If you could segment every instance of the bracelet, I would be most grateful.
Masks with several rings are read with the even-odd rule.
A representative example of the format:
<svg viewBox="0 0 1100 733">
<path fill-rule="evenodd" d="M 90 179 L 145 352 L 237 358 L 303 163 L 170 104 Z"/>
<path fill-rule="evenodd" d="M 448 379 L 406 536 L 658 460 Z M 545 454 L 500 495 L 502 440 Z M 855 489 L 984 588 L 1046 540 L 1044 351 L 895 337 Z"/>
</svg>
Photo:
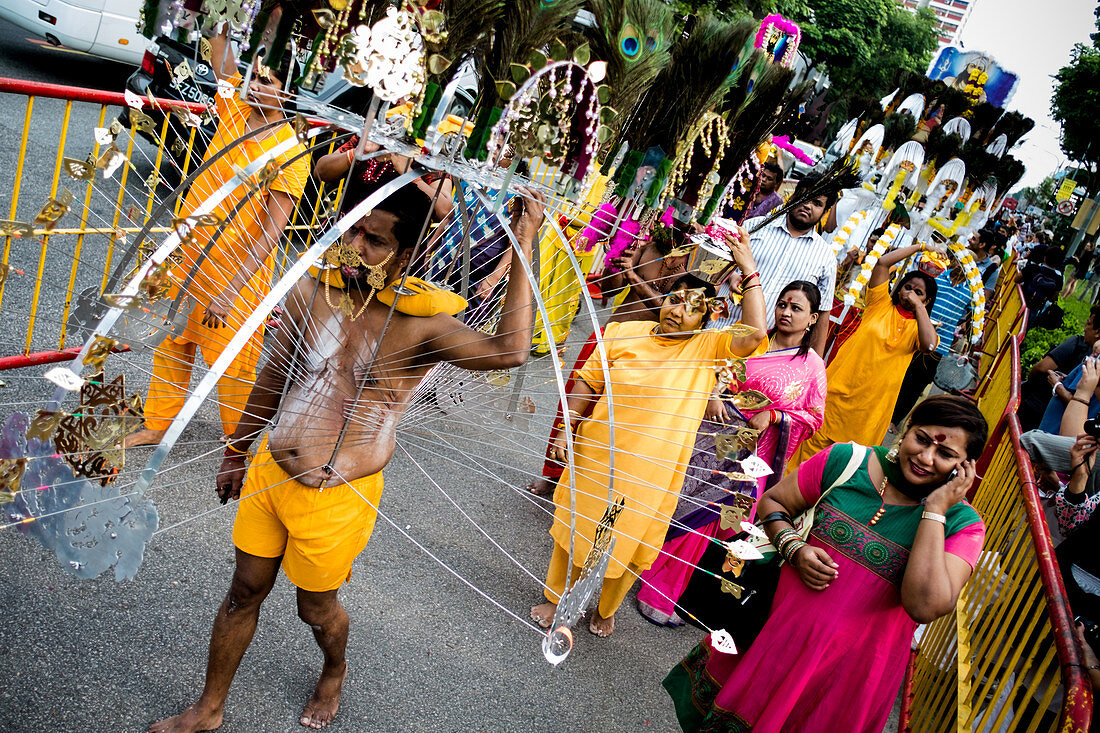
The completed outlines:
<svg viewBox="0 0 1100 733">
<path fill-rule="evenodd" d="M 223 453 L 223 458 L 229 460 L 244 462 L 249 455 L 247 451 L 239 452 L 230 445 L 227 445 Z"/>
<path fill-rule="evenodd" d="M 1071 397 L 1071 401 L 1075 401 L 1085 405 L 1089 406 L 1090 402 L 1075 395 Z"/>
<path fill-rule="evenodd" d="M 762 525 L 775 521 L 783 521 L 793 525 L 792 517 L 786 511 L 776 511 L 767 515 L 758 522 Z"/>
<path fill-rule="evenodd" d="M 780 421 L 781 417 L 778 411 L 774 410 L 769 410 L 770 416 L 769 423 L 773 425 Z"/>
<path fill-rule="evenodd" d="M 234 454 L 243 456 L 248 454 L 250 452 L 247 450 L 242 450 L 232 445 L 232 443 L 227 443 L 225 447 L 226 455 L 230 452 Z"/>
<path fill-rule="evenodd" d="M 793 537 L 783 537 L 783 540 L 779 549 L 779 554 L 785 558 L 789 558 L 791 554 L 791 549 L 797 545 L 805 545 L 804 541 L 802 541 L 802 537 L 796 535 Z"/>
<path fill-rule="evenodd" d="M 808 544 L 800 538 L 797 542 L 787 547 L 787 551 L 783 555 L 785 560 L 789 563 L 793 565 L 793 558 L 800 549 Z"/>
<path fill-rule="evenodd" d="M 945 515 L 940 514 L 928 511 L 924 511 L 921 516 L 922 520 L 926 519 L 934 521 L 944 525 L 946 525 L 946 519 Z"/>
<path fill-rule="evenodd" d="M 759 278 L 759 271 L 755 271 L 743 277 L 742 282 L 746 282 L 751 279 L 755 277 L 755 278 Z"/>
<path fill-rule="evenodd" d="M 355 152 L 354 148 L 350 148 L 347 152 L 347 158 L 349 166 L 354 165 L 354 158 Z"/>
<path fill-rule="evenodd" d="M 763 288 L 759 283 L 755 283 L 741 288 L 741 293 L 743 297 L 749 290 L 755 288 Z"/>
</svg>

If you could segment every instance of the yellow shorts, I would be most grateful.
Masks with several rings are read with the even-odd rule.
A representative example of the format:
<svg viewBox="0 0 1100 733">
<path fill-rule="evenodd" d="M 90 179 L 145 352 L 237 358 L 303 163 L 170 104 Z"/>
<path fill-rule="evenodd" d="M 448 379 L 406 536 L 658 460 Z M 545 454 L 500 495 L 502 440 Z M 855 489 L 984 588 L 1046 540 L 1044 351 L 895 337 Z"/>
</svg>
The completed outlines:
<svg viewBox="0 0 1100 733">
<path fill-rule="evenodd" d="M 282 557 L 283 570 L 294 585 L 306 591 L 323 592 L 337 589 L 350 578 L 352 563 L 365 547 L 375 525 L 376 511 L 383 488 L 382 472 L 355 480 L 348 484 L 328 485 L 322 490 L 304 485 L 291 478 L 271 457 L 265 437 L 248 469 L 233 530 L 233 540 L 236 547 L 249 554 L 267 558 Z"/>
</svg>

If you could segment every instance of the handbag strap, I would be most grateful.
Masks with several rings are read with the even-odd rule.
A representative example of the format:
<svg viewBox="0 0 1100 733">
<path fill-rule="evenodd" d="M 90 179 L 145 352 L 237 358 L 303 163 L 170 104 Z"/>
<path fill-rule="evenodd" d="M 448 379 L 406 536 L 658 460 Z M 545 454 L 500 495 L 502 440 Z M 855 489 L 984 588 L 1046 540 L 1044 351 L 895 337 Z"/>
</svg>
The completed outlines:
<svg viewBox="0 0 1100 733">
<path fill-rule="evenodd" d="M 828 493 L 838 486 L 846 482 L 854 475 L 866 458 L 868 453 L 868 448 L 862 445 L 855 443 L 849 443 L 852 447 L 852 454 L 847 464 L 843 470 L 831 484 L 823 491 L 814 505 L 814 509 Z"/>
</svg>

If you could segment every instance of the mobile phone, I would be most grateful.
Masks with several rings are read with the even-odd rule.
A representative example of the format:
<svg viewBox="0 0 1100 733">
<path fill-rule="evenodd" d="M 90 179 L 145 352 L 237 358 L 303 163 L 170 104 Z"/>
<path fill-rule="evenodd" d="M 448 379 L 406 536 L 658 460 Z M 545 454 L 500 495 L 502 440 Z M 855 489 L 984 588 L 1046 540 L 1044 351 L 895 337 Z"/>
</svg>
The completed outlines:
<svg viewBox="0 0 1100 733">
<path fill-rule="evenodd" d="M 1084 628 L 1084 636 L 1085 640 L 1094 651 L 1100 650 L 1100 627 L 1094 622 L 1084 616 L 1078 615 L 1074 620 L 1075 624 L 1080 622 Z"/>
</svg>

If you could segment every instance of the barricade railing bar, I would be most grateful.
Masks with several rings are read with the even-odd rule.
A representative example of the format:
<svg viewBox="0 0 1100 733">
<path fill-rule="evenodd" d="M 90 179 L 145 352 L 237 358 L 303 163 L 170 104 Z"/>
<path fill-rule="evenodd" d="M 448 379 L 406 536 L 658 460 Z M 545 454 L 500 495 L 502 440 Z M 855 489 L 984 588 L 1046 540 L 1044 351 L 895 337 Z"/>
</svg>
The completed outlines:
<svg viewBox="0 0 1100 733">
<path fill-rule="evenodd" d="M 1056 731 L 1060 733 L 1086 733 L 1092 716 L 1092 693 L 1072 631 L 1072 617 L 1055 557 L 1050 533 L 1028 458 L 1020 443 L 1020 426 L 1015 414 L 1019 399 L 1020 376 L 1019 347 L 1027 314 L 1018 285 L 1002 276 L 994 302 L 999 309 L 990 315 L 1002 331 L 994 337 L 997 349 L 986 362 L 974 397 L 991 426 L 991 436 L 977 469 L 981 479 L 969 500 L 983 517 L 987 532 L 982 554 L 954 612 L 921 630 L 906 678 L 900 730 L 920 732 Z"/>
<path fill-rule="evenodd" d="M 116 141 L 128 160 L 109 179 L 97 170 L 89 181 L 66 176 L 63 159 L 98 159 L 107 149 L 93 138 L 93 127 L 108 127 L 127 102 L 123 93 L 86 89 L 0 77 L 0 97 L 8 106 L 22 104 L 23 122 L 13 164 L 0 169 L 0 189 L 12 192 L 6 211 L 7 220 L 30 227 L 20 235 L 10 223 L 0 230 L 0 270 L 9 276 L 0 279 L 0 323 L 26 322 L 26 335 L 6 333 L 0 343 L 0 369 L 69 358 L 68 322 L 75 297 L 88 290 L 103 292 L 122 242 L 145 228 L 156 235 L 171 230 L 171 221 L 149 221 L 160 197 L 172 195 L 173 189 L 165 180 L 173 166 L 165 149 L 171 115 L 166 114 L 156 129 L 155 144 L 139 136 L 133 127 Z M 292 238 L 297 246 L 308 246 L 325 208 L 321 203 L 333 192 L 323 184 L 313 184 L 299 201 L 286 228 L 281 259 L 285 264 Z M 48 200 L 56 199 L 63 188 L 74 194 L 68 213 L 53 227 L 34 221 Z M 182 109 L 199 115 L 207 108 L 194 102 L 149 97 L 144 111 Z M 179 180 L 189 174 L 199 130 L 192 126 L 184 149 L 175 151 L 183 166 L 175 175 Z M 334 150 L 333 136 L 320 135 L 311 144 L 322 153 Z M 181 195 L 172 202 L 172 217 L 177 216 L 184 201 Z"/>
</svg>

